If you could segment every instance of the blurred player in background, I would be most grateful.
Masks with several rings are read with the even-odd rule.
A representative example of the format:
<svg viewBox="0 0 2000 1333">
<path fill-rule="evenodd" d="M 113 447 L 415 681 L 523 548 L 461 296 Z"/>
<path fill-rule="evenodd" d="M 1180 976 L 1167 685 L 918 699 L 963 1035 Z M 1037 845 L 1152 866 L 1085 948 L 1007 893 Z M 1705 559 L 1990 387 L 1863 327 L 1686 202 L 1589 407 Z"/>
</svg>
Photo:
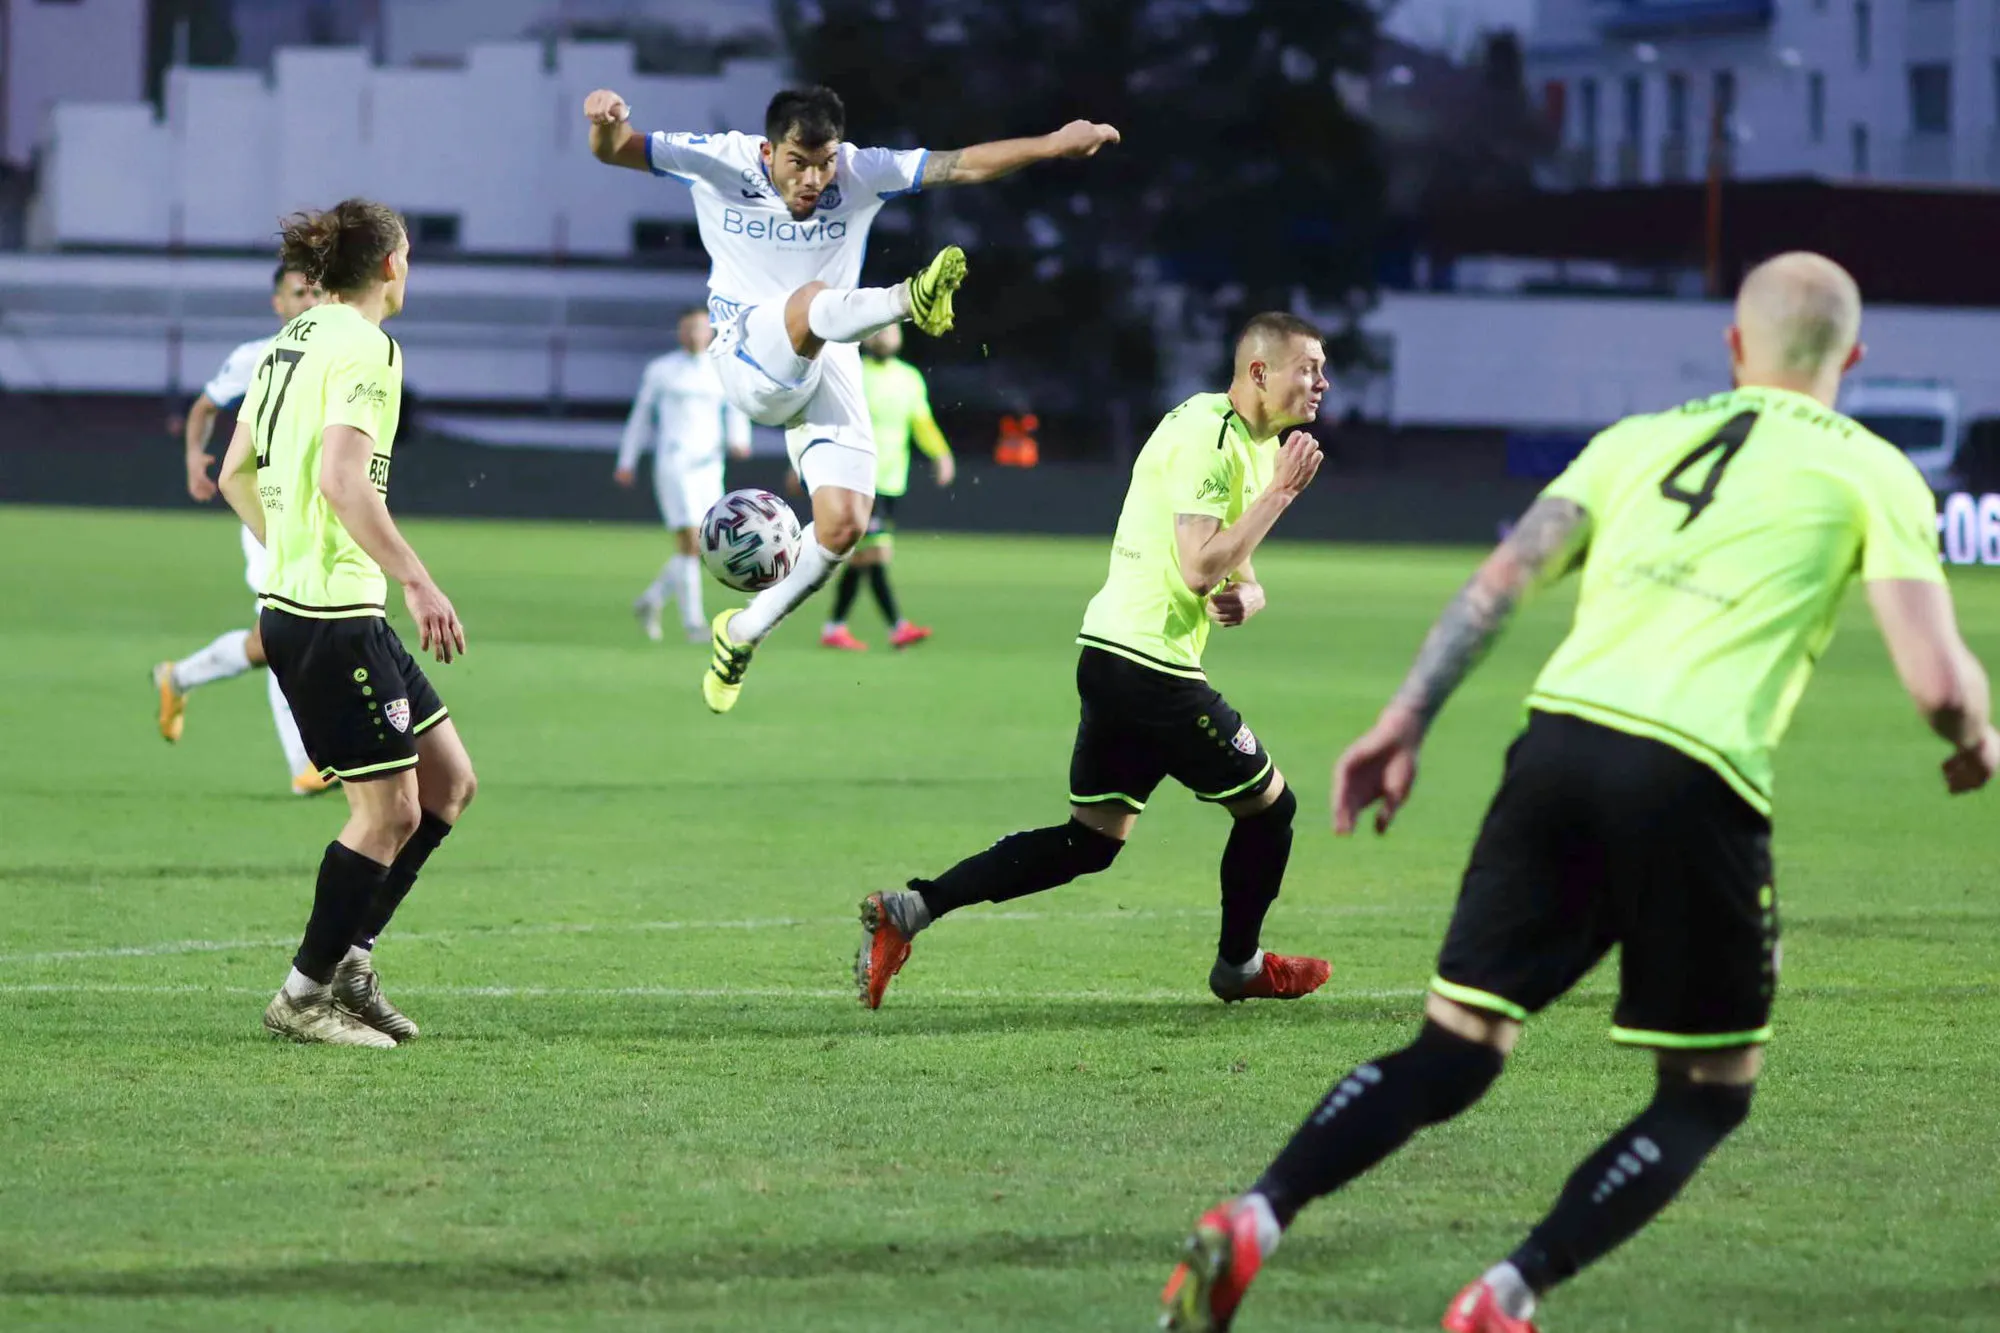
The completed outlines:
<svg viewBox="0 0 2000 1333">
<path fill-rule="evenodd" d="M 1107 579 L 1084 613 L 1076 677 L 1082 710 L 1070 767 L 1067 823 L 1011 834 L 932 879 L 912 879 L 906 890 L 871 894 L 861 905 L 863 933 L 854 968 L 861 1001 L 874 1009 L 910 954 L 912 938 L 949 912 L 978 902 L 1007 902 L 1110 869 L 1158 784 L 1169 778 L 1229 813 L 1234 823 L 1220 862 L 1221 927 L 1208 987 L 1222 1001 L 1300 998 L 1325 984 L 1331 969 L 1323 959 L 1274 955 L 1259 947 L 1264 918 L 1280 893 L 1292 843 L 1296 799 L 1260 740 L 1205 675 L 1201 661 L 1212 625 L 1238 627 L 1267 605 L 1251 557 L 1320 467 L 1321 452 L 1312 434 L 1292 429 L 1316 419 L 1325 387 L 1323 341 L 1311 326 L 1287 313 L 1263 313 L 1250 320 L 1237 340 L 1230 391 L 1196 395 L 1167 414 L 1137 458 L 1112 544 Z"/>
<path fill-rule="evenodd" d="M 790 458 L 812 500 L 813 516 L 792 572 L 741 610 L 724 612 L 713 622 L 713 658 L 702 682 L 704 701 L 717 713 L 733 709 L 756 647 L 794 609 L 830 579 L 866 533 L 875 489 L 875 445 L 861 388 L 858 342 L 905 319 L 935 337 L 953 327 L 953 296 L 966 274 L 965 254 L 951 245 L 903 283 L 879 288 L 857 287 L 869 230 L 883 203 L 929 188 L 994 180 L 1037 162 L 1090 156 L 1119 137 L 1112 127 L 1076 121 L 1051 134 L 940 152 L 857 147 L 844 141 L 845 108 L 831 89 L 780 91 L 768 105 L 764 135 L 635 132 L 626 100 L 612 90 L 594 90 L 585 101 L 591 151 L 602 162 L 675 179 L 692 190 L 700 237 L 711 260 L 709 311 L 718 333 L 710 350 L 730 400 L 758 424 L 784 427 Z"/>
<path fill-rule="evenodd" d="M 269 661 L 293 708 L 309 752 L 325 776 L 342 778 L 350 815 L 320 863 L 311 915 L 288 977 L 263 1014 L 266 1030 L 293 1040 L 383 1048 L 417 1037 L 418 1027 L 384 998 L 373 965 L 373 947 L 424 866 L 474 796 L 475 773 L 446 707 L 386 620 L 386 583 L 396 580 L 424 647 L 447 663 L 466 646 L 455 610 L 399 531 L 386 504 L 405 371 L 399 346 L 380 326 L 403 309 L 409 268 L 407 230 L 393 209 L 351 198 L 330 210 L 290 217 L 282 233 L 284 262 L 321 286 L 325 302 L 287 324 L 261 363 L 220 472 L 222 493 L 269 551 L 259 622 Z"/>
<path fill-rule="evenodd" d="M 727 404 L 714 364 L 705 354 L 714 335 L 705 310 L 685 312 L 678 324 L 679 349 L 649 362 L 627 423 L 613 479 L 623 488 L 635 486 L 640 453 L 652 451 L 654 487 L 663 519 L 671 534 L 675 552 L 633 606 L 648 639 L 661 641 L 664 605 L 670 598 L 676 602 L 688 641 L 707 644 L 709 637 L 702 595 L 703 572 L 696 529 L 724 491 L 724 453 L 745 458 L 750 451 L 750 422 L 742 412 Z"/>
<path fill-rule="evenodd" d="M 933 631 L 902 618 L 888 576 L 894 554 L 895 504 L 907 492 L 912 442 L 932 461 L 937 485 L 949 488 L 956 476 L 952 453 L 933 415 L 923 374 L 898 356 L 903 340 L 900 326 L 890 326 L 863 342 L 862 383 L 877 447 L 876 499 L 866 537 L 839 577 L 832 620 L 824 627 L 821 643 L 826 647 L 859 652 L 868 646 L 851 633 L 846 623 L 866 569 L 876 601 L 890 630 L 890 644 L 900 650 L 927 639 Z"/>
<path fill-rule="evenodd" d="M 1850 582 L 1861 579 L 1903 684 L 1950 753 L 1942 773 L 1953 794 L 1985 786 L 2000 760 L 1986 673 L 1962 641 L 1938 556 L 1935 497 L 1902 452 L 1833 410 L 1843 374 L 1860 361 L 1860 296 L 1847 272 L 1817 254 L 1792 253 L 1764 263 L 1745 278 L 1728 335 L 1736 390 L 1621 422 L 1599 435 L 1537 501 L 1436 622 L 1400 691 L 1334 768 L 1334 831 L 1347 835 L 1371 805 L 1382 833 L 1411 794 L 1427 729 L 1533 588 L 1582 569 L 1574 626 L 1541 673 L 1469 862 L 1415 1040 L 1342 1078 L 1249 1191 L 1203 1215 L 1165 1292 L 1165 1329 L 1226 1330 L 1251 1280 L 1301 1209 L 1371 1170 L 1419 1131 L 1469 1111 L 1497 1079 L 1526 1019 L 1575 986 L 1616 943 L 1621 953 L 1612 1040 L 1653 1052 L 1657 1078 L 1651 1103 L 1585 1160 L 1520 1247 L 1459 1294 L 1442 1321 L 1449 1333 L 1530 1333 L 1539 1298 L 1641 1231 L 1747 1117 L 1769 1027 L 1779 959 L 1770 818 L 1774 753 L 1834 628 Z"/>
<path fill-rule="evenodd" d="M 183 736 L 186 693 L 210 682 L 232 678 L 267 663 L 255 620 L 249 629 L 229 631 L 185 659 L 157 664 L 152 672 L 159 703 L 158 724 L 162 738 L 175 743 Z M 228 357 L 187 411 L 184 437 L 188 492 L 195 501 L 206 504 L 219 493 L 208 472 L 215 460 L 208 450 L 217 416 L 243 398 L 261 361 L 268 353 L 273 340 L 268 337 L 241 344 Z M 294 793 L 312 796 L 330 785 L 311 765 L 278 681 L 267 673 L 266 680 L 270 708 Z M 281 267 L 273 275 L 272 309 L 284 323 L 318 303 L 319 293 L 303 274 Z M 246 581 L 255 596 L 262 591 L 266 554 L 247 526 L 241 529 Z"/>
</svg>

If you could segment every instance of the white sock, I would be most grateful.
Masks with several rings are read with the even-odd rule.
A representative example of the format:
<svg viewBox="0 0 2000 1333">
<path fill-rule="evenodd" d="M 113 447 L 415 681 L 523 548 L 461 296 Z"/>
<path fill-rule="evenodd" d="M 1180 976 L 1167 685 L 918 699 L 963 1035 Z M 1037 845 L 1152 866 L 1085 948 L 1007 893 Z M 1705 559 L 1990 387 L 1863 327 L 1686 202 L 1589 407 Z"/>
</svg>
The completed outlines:
<svg viewBox="0 0 2000 1333">
<path fill-rule="evenodd" d="M 667 575 L 673 582 L 673 594 L 679 602 L 681 617 L 684 624 L 689 630 L 703 630 L 707 625 L 703 602 L 703 568 L 699 557 L 691 555 L 678 555 L 669 561 Z"/>
<path fill-rule="evenodd" d="M 356 962 L 367 963 L 372 963 L 372 952 L 357 945 L 350 944 L 342 962 L 352 963 Z"/>
<path fill-rule="evenodd" d="M 664 563 L 655 579 L 647 586 L 640 600 L 648 606 L 662 607 L 673 593 L 672 583 L 677 562 L 682 558 L 676 555 Z"/>
<path fill-rule="evenodd" d="M 1253 1192 L 1244 1196 L 1241 1202 L 1243 1207 L 1251 1211 L 1254 1217 L 1257 1243 L 1262 1257 L 1268 1259 L 1282 1239 L 1283 1230 L 1269 1202 L 1262 1194 Z"/>
<path fill-rule="evenodd" d="M 1218 957 L 1211 974 L 1220 979 L 1234 979 L 1237 983 L 1246 985 L 1262 972 L 1264 960 L 1264 952 L 1260 947 L 1249 960 L 1239 965 L 1228 964 Z"/>
<path fill-rule="evenodd" d="M 1487 1271 L 1482 1280 L 1493 1292 L 1500 1310 L 1511 1318 L 1524 1320 L 1532 1318 L 1538 1305 L 1536 1297 L 1517 1268 L 1510 1262 L 1503 1261 Z"/>
<path fill-rule="evenodd" d="M 172 668 L 173 682 L 178 689 L 185 692 L 210 682 L 239 675 L 251 669 L 246 648 L 249 631 L 240 629 L 225 633 L 194 654 L 174 664 Z"/>
<path fill-rule="evenodd" d="M 908 290 L 905 284 L 886 288 L 826 289 L 815 295 L 809 306 L 808 323 L 813 334 L 828 342 L 857 343 L 887 327 L 907 318 L 910 311 Z"/>
<path fill-rule="evenodd" d="M 306 750 L 282 688 L 275 673 L 266 671 L 267 692 L 275 729 L 288 766 L 289 775 L 295 776 L 316 768 Z"/>
<path fill-rule="evenodd" d="M 290 972 L 283 986 L 283 993 L 296 1001 L 309 1001 L 325 998 L 330 991 L 330 987 L 307 976 L 294 967 Z"/>
<path fill-rule="evenodd" d="M 782 581 L 757 595 L 744 610 L 728 620 L 728 634 L 738 644 L 760 642 L 794 609 L 830 580 L 847 558 L 846 554 L 837 554 L 826 549 L 817 542 L 816 525 L 808 524 L 804 531 L 799 561 Z"/>
</svg>

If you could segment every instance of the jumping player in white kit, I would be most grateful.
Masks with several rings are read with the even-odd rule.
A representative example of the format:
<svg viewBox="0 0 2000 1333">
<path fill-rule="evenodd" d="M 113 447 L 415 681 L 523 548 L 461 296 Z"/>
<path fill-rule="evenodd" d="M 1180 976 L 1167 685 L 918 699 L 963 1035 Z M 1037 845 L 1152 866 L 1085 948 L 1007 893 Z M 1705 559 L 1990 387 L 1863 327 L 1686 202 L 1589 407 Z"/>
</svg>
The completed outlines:
<svg viewBox="0 0 2000 1333">
<path fill-rule="evenodd" d="M 793 571 L 741 610 L 724 611 L 713 624 L 714 657 L 702 683 L 704 700 L 718 714 L 733 708 L 755 647 L 784 617 L 830 579 L 865 534 L 873 504 L 876 466 L 872 429 L 861 387 L 858 344 L 876 331 L 905 320 L 935 337 L 953 326 L 952 296 L 966 274 L 964 252 L 949 246 L 914 276 L 891 288 L 857 288 L 868 231 L 882 203 L 933 187 L 989 181 L 1041 161 L 1091 156 L 1120 137 L 1111 126 L 1075 120 L 1052 134 L 945 151 L 859 148 L 844 141 L 844 107 L 830 89 L 779 92 L 768 107 L 764 135 L 637 132 L 629 124 L 631 109 L 618 93 L 598 89 L 585 100 L 591 150 L 600 161 L 675 179 L 692 190 L 700 236 L 711 260 L 709 313 L 717 334 L 710 351 L 730 401 L 758 424 L 785 427 L 788 453 L 812 499 L 813 517 Z"/>
<path fill-rule="evenodd" d="M 184 732 L 186 693 L 206 684 L 228 679 L 267 665 L 253 607 L 252 628 L 231 630 L 184 659 L 158 663 L 152 672 L 159 703 L 158 726 L 163 739 L 176 743 Z M 210 472 L 215 460 L 208 448 L 218 415 L 244 398 L 273 340 L 267 336 L 236 347 L 187 410 L 184 439 L 189 497 L 202 504 L 212 501 L 219 492 Z M 315 795 L 330 786 L 309 759 L 288 705 L 274 675 L 265 673 L 270 708 L 295 795 Z M 273 276 L 272 308 L 283 324 L 319 303 L 320 293 L 305 275 L 280 266 Z M 254 595 L 262 593 L 266 552 L 247 527 L 240 529 L 245 562 L 245 580 Z"/>
<path fill-rule="evenodd" d="M 636 486 L 639 456 L 650 449 L 654 456 L 653 478 L 659 506 L 674 543 L 674 553 L 634 605 L 634 612 L 649 639 L 661 641 L 664 603 L 675 600 L 689 642 L 707 643 L 710 638 L 702 600 L 702 570 L 696 530 L 706 513 L 724 494 L 724 453 L 743 458 L 750 452 L 750 420 L 727 402 L 715 364 L 704 355 L 714 335 L 705 312 L 699 309 L 684 313 L 677 328 L 680 348 L 648 363 L 626 425 L 613 479 L 624 488 Z"/>
</svg>

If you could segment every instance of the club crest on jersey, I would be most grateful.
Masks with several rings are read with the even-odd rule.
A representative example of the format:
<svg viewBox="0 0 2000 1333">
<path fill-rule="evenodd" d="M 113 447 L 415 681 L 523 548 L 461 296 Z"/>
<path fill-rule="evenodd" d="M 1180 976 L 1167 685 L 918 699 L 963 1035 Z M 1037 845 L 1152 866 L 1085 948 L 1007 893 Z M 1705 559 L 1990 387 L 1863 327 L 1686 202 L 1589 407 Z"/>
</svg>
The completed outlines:
<svg viewBox="0 0 2000 1333">
<path fill-rule="evenodd" d="M 817 211 L 829 211 L 837 209 L 841 206 L 843 196 L 838 182 L 833 182 L 826 186 L 820 195 L 817 202 Z"/>
<path fill-rule="evenodd" d="M 384 714 L 388 721 L 399 733 L 408 731 L 410 723 L 410 706 L 406 697 L 387 702 L 384 706 Z"/>
<path fill-rule="evenodd" d="M 1256 753 L 1258 742 L 1250 728 L 1246 724 L 1241 726 L 1232 738 L 1231 746 L 1246 756 L 1251 756 Z"/>
</svg>

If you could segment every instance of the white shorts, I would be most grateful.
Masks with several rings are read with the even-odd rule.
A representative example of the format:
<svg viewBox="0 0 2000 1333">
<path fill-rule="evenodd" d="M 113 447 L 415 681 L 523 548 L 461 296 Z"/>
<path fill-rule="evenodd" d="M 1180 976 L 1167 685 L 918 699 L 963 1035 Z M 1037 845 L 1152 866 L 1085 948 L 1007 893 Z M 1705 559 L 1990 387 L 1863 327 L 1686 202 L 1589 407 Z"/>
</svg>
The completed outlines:
<svg viewBox="0 0 2000 1333">
<path fill-rule="evenodd" d="M 690 467 L 676 467 L 671 460 L 656 459 L 654 474 L 655 489 L 663 519 L 670 531 L 696 527 L 724 494 L 723 464 L 719 461 L 698 463 Z"/>
<path fill-rule="evenodd" d="M 787 452 L 809 495 L 824 486 L 836 486 L 873 497 L 875 489 L 876 455 L 872 426 L 862 389 L 860 351 L 854 344 L 827 343 L 817 358 L 800 357 L 793 349 L 785 326 L 782 302 L 750 307 L 719 327 L 709 350 L 730 403 L 760 425 L 785 427 Z"/>
<path fill-rule="evenodd" d="M 266 576 L 268 560 L 266 551 L 246 525 L 240 529 L 242 547 L 245 559 L 245 580 L 253 594 L 261 595 Z"/>
</svg>

